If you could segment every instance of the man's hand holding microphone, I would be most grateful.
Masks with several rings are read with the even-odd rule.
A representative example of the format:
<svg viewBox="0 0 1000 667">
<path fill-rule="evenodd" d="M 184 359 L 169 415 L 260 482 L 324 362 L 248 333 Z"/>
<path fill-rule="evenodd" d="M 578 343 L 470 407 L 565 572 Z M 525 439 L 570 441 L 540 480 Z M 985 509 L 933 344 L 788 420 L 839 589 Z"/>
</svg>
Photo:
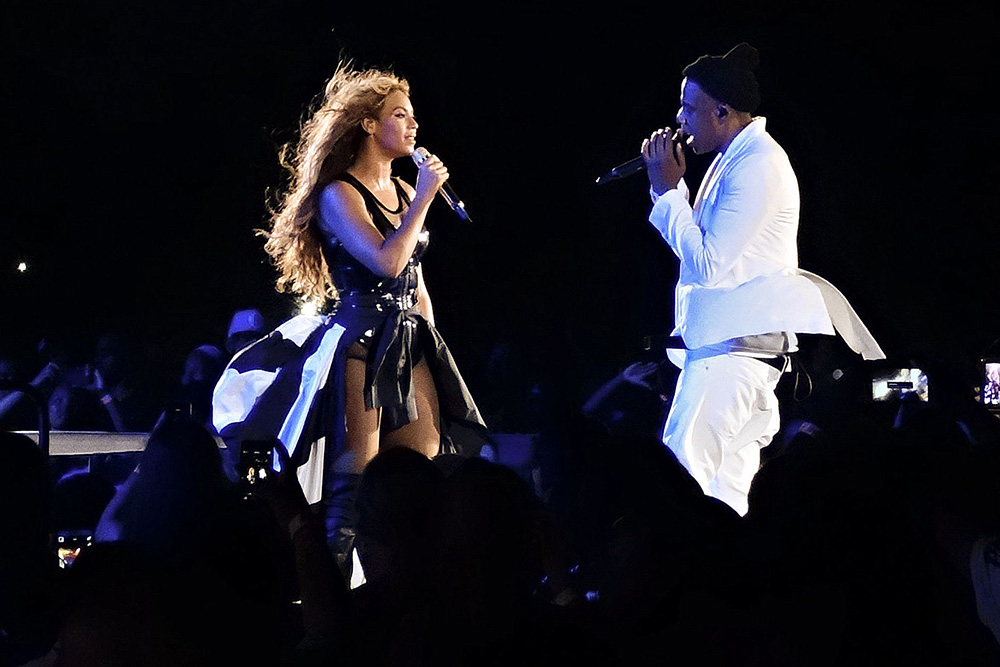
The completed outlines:
<svg viewBox="0 0 1000 667">
<path fill-rule="evenodd" d="M 686 171 L 686 160 L 684 152 L 687 136 L 679 129 L 675 131 L 667 127 L 656 131 L 647 139 L 643 141 L 640 152 L 646 167 L 647 174 L 653 191 L 659 196 L 670 190 L 676 188 Z"/>
</svg>

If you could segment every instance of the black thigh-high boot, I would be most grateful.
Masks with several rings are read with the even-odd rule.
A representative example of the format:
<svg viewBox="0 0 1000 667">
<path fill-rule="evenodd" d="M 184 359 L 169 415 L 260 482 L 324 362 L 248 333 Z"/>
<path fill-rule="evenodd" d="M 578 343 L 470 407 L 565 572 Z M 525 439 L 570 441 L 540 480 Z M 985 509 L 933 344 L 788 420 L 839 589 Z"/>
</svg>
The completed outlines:
<svg viewBox="0 0 1000 667">
<path fill-rule="evenodd" d="M 327 471 L 324 481 L 322 505 L 324 510 L 327 544 L 349 587 L 350 584 L 353 561 L 352 555 L 356 533 L 357 515 L 355 507 L 355 495 L 360 478 L 360 474 Z"/>
</svg>

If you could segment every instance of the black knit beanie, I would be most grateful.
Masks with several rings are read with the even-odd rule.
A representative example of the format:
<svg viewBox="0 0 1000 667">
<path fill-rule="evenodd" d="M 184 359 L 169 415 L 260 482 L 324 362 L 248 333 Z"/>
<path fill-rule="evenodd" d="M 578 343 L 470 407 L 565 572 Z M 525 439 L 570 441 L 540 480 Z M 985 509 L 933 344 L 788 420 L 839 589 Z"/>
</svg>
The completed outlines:
<svg viewBox="0 0 1000 667">
<path fill-rule="evenodd" d="M 743 41 L 723 56 L 704 55 L 683 69 L 683 76 L 696 82 L 703 90 L 714 98 L 738 110 L 753 113 L 760 104 L 759 87 L 753 71 L 759 63 L 758 50 Z"/>
</svg>

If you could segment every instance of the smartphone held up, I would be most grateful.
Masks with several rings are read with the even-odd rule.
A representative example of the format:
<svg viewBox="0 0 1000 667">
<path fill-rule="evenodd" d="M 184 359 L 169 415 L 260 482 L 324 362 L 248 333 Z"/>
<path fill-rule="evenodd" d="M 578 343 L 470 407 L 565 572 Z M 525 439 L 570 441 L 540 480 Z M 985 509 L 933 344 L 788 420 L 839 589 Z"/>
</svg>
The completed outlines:
<svg viewBox="0 0 1000 667">
<path fill-rule="evenodd" d="M 258 488 L 269 482 L 276 475 L 275 458 L 275 446 L 281 446 L 279 441 L 273 439 L 269 440 L 249 440 L 241 442 L 238 468 L 239 482 L 245 498 L 251 497 Z"/>
</svg>

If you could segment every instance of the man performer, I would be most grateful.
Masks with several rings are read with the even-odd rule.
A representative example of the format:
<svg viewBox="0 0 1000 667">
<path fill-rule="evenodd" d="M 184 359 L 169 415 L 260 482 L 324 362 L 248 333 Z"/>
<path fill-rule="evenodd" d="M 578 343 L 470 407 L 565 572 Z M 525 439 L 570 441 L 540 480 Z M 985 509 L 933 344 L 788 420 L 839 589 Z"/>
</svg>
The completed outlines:
<svg viewBox="0 0 1000 667">
<path fill-rule="evenodd" d="M 641 153 L 647 169 L 654 204 L 649 218 L 681 262 L 675 294 L 675 331 L 686 349 L 669 351 L 671 358 L 681 369 L 662 438 L 707 494 L 724 501 L 741 515 L 747 513 L 750 484 L 759 467 L 760 449 L 769 443 L 781 424 L 774 388 L 789 364 L 788 354 L 797 350 L 796 333 L 841 334 L 852 349 L 870 360 L 886 356 L 841 294 L 824 279 L 799 269 L 796 242 L 799 212 L 799 194 L 796 176 L 782 147 L 765 131 L 765 118 L 752 116 L 761 101 L 754 71 L 758 63 L 758 51 L 743 42 L 723 56 L 703 56 L 684 68 L 676 130 L 662 128 L 642 143 Z M 685 182 L 685 144 L 698 154 L 717 153 L 690 206 Z"/>
</svg>

